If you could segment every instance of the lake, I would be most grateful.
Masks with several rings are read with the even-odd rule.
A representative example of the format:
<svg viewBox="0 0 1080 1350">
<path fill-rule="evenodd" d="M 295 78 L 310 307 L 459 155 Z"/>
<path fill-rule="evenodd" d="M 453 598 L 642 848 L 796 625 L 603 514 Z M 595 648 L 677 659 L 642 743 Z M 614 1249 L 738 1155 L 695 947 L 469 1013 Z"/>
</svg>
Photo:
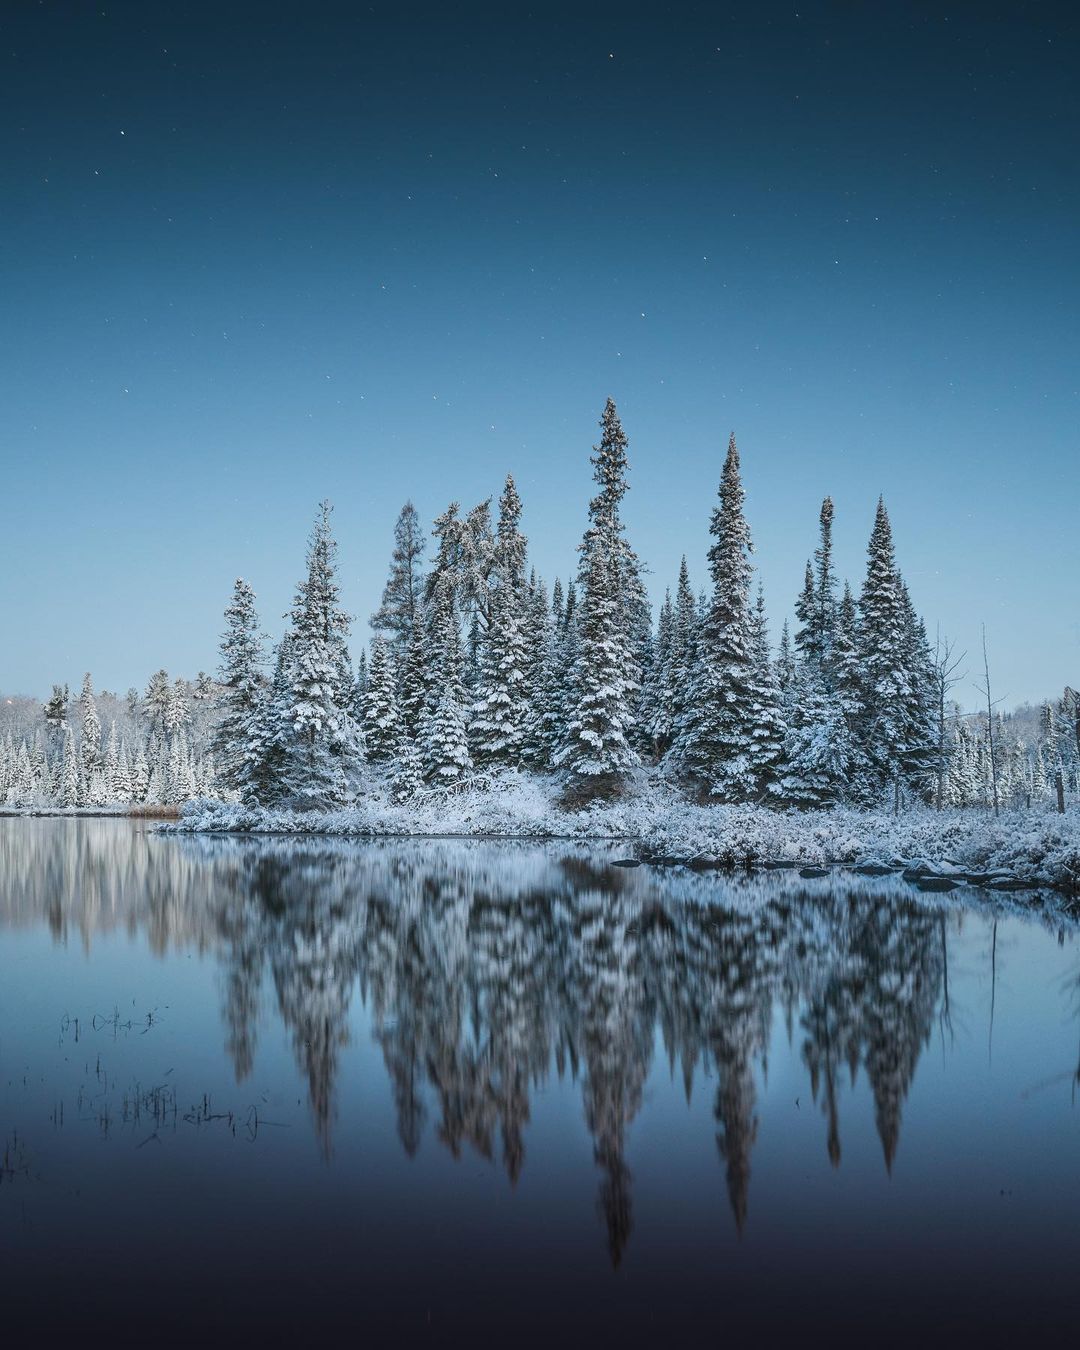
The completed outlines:
<svg viewBox="0 0 1080 1350">
<path fill-rule="evenodd" d="M 620 850 L 560 843 L 161 836 L 147 821 L 0 818 L 0 1247 L 5 1331 L 148 1341 L 334 1334 L 441 1343 L 469 1334 L 518 1344 L 543 1339 L 716 1343 L 728 1336 L 946 1340 L 1005 1331 L 1074 1334 L 1080 1236 L 1080 942 L 1069 920 L 994 908 L 989 897 L 926 896 L 899 880 L 615 867 Z"/>
</svg>

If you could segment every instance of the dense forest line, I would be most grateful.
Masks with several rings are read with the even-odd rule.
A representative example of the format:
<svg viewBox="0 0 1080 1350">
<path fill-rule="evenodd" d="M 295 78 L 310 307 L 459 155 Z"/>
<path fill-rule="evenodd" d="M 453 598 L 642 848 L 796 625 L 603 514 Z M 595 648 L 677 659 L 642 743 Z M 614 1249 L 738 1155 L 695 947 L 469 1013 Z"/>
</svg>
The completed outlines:
<svg viewBox="0 0 1080 1350">
<path fill-rule="evenodd" d="M 12 806 L 170 804 L 205 795 L 267 806 L 328 809 L 377 791 L 401 802 L 505 768 L 558 776 L 567 806 L 626 792 L 640 766 L 655 766 L 699 801 L 763 803 L 806 808 L 926 804 L 945 807 L 1057 804 L 1080 793 L 1080 695 L 1068 688 L 1059 700 L 1005 717 L 988 696 L 986 712 L 966 715 L 951 697 L 959 662 L 948 641 L 931 642 L 898 566 L 886 506 L 879 499 L 859 594 L 837 576 L 833 561 L 833 502 L 822 502 L 816 546 L 795 604 L 795 632 L 785 623 L 773 651 L 761 588 L 755 586 L 736 438 L 730 439 L 710 524 L 709 587 L 696 594 L 685 558 L 654 619 L 640 560 L 627 538 L 620 507 L 628 487 L 627 440 L 613 402 L 608 399 L 592 461 L 596 486 L 574 576 L 549 588 L 529 565 L 521 498 L 508 475 L 493 518 L 490 498 L 464 513 L 455 501 L 433 522 L 433 559 L 414 506 L 407 502 L 396 522 L 392 560 L 369 651 L 350 657 L 351 617 L 342 609 L 329 502 L 320 507 L 286 630 L 269 655 L 250 584 L 238 579 L 225 615 L 219 677 L 172 681 L 158 671 L 144 695 L 95 697 L 88 675 L 75 714 L 66 687 L 57 686 L 33 726 L 10 715 L 0 748 L 0 800 Z"/>
</svg>

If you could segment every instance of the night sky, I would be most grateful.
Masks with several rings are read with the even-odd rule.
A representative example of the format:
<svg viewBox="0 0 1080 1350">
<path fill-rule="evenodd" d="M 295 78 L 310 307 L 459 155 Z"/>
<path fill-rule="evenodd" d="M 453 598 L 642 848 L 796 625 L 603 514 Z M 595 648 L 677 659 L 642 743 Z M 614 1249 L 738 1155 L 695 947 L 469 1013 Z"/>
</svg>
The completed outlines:
<svg viewBox="0 0 1080 1350">
<path fill-rule="evenodd" d="M 1077 512 L 1080 35 L 1072 6 L 891 4 L 466 6 L 7 2 L 0 9 L 0 463 L 3 491 L 0 689 L 39 694 L 90 669 L 98 686 L 121 691 L 162 664 L 175 674 L 214 668 L 222 611 L 235 575 L 253 582 L 266 626 L 279 633 L 318 499 L 334 500 L 346 602 L 363 637 L 384 580 L 395 515 L 410 495 L 427 523 L 454 497 L 468 507 L 516 474 L 536 564 L 549 580 L 572 569 L 591 490 L 589 452 L 606 395 L 616 398 L 631 444 L 627 525 L 659 599 L 687 551 L 695 587 L 704 585 L 708 518 L 730 429 L 742 449 L 749 515 L 775 637 L 799 587 L 824 493 L 836 498 L 839 567 L 859 583 L 877 495 L 884 493 L 917 608 L 974 657 L 985 620 L 997 692 L 1013 704 L 1080 683 Z"/>
</svg>

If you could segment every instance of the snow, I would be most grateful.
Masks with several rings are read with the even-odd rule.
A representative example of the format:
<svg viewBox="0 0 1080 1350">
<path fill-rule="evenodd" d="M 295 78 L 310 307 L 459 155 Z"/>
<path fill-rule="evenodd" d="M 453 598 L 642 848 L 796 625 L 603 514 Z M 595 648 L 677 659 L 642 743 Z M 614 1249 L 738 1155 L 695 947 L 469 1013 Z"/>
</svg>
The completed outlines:
<svg viewBox="0 0 1080 1350">
<path fill-rule="evenodd" d="M 352 836 L 472 836 L 626 840 L 637 857 L 683 861 L 699 867 L 755 865 L 770 861 L 806 865 L 880 863 L 897 868 L 922 860 L 931 876 L 1000 872 L 1025 883 L 1069 890 L 1080 888 L 1080 807 L 1059 815 L 1043 807 L 1003 812 L 999 817 L 981 811 L 915 809 L 896 814 L 847 808 L 818 811 L 777 811 L 754 805 L 695 805 L 657 775 L 638 773 L 620 798 L 572 810 L 561 805 L 564 779 L 509 770 L 478 775 L 452 789 L 425 789 L 406 803 L 394 803 L 390 773 L 370 775 L 364 793 L 350 807 L 324 812 L 272 810 L 203 799 L 186 805 L 178 823 L 161 828 L 195 832 L 317 834 Z"/>
</svg>

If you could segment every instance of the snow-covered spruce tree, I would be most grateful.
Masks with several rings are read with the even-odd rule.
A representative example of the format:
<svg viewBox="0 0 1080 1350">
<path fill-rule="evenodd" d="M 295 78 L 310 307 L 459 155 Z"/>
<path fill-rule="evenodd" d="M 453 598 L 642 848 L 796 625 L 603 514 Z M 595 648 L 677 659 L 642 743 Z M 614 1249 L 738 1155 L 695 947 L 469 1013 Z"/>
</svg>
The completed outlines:
<svg viewBox="0 0 1080 1350">
<path fill-rule="evenodd" d="M 711 796 L 724 801 L 746 801 L 756 796 L 757 784 L 750 754 L 754 730 L 753 686 L 755 665 L 755 649 L 749 592 L 752 543 L 743 510 L 744 495 L 735 435 L 731 436 L 719 486 L 719 504 L 712 513 L 710 532 L 714 539 L 708 555 L 713 587 L 709 609 L 699 629 L 688 703 L 680 721 L 673 755 L 680 766 Z"/>
<path fill-rule="evenodd" d="M 830 659 L 835 618 L 837 581 L 832 562 L 832 527 L 834 515 L 834 506 L 831 496 L 826 496 L 822 503 L 819 518 L 819 544 L 814 554 L 815 566 L 813 593 L 813 646 L 823 664 L 827 665 Z"/>
<path fill-rule="evenodd" d="M 431 598 L 432 617 L 428 643 L 429 661 L 428 695 L 419 729 L 419 750 L 425 778 L 441 784 L 451 784 L 465 777 L 473 767 L 468 745 L 465 692 L 462 678 L 463 658 L 460 627 L 453 577 L 446 573 Z"/>
<path fill-rule="evenodd" d="M 268 685 L 264 672 L 265 640 L 260 628 L 255 607 L 255 593 L 247 582 L 239 578 L 235 581 L 231 600 L 225 611 L 226 626 L 220 642 L 221 717 L 214 735 L 218 774 L 223 787 L 238 793 L 245 802 L 261 802 L 273 795 L 269 780 L 266 742 Z"/>
<path fill-rule="evenodd" d="M 499 504 L 499 518 L 494 544 L 494 565 L 488 577 L 487 622 L 479 645 L 478 672 L 469 731 L 477 762 L 517 766 L 522 760 L 529 706 L 530 677 L 534 660 L 527 637 L 529 592 L 524 581 L 527 542 L 519 527 L 522 507 L 512 476 L 508 474 Z"/>
<path fill-rule="evenodd" d="M 626 539 L 619 506 L 627 490 L 627 442 L 613 401 L 608 398 L 601 421 L 601 439 L 591 459 L 599 490 L 589 505 L 589 522 L 580 549 L 579 578 L 583 592 L 576 622 L 577 654 L 561 743 L 554 758 L 556 764 L 569 770 L 579 789 L 591 795 L 614 792 L 621 777 L 638 761 L 630 742 L 639 681 L 643 629 L 650 626 L 640 562 Z"/>
<path fill-rule="evenodd" d="M 669 678 L 672 692 L 672 728 L 668 743 L 668 749 L 676 736 L 680 720 L 684 714 L 689 696 L 694 665 L 699 622 L 697 605 L 692 588 L 685 554 L 681 560 L 674 605 L 671 647 L 671 670 Z"/>
<path fill-rule="evenodd" d="M 60 805 L 66 808 L 73 808 L 79 804 L 79 767 L 72 728 L 65 722 L 63 729 L 63 743 L 60 776 L 57 798 Z"/>
<path fill-rule="evenodd" d="M 53 684 L 51 697 L 44 705 L 43 714 L 46 725 L 49 729 L 50 741 L 54 752 L 62 749 L 70 704 L 70 693 L 68 685 Z"/>
<path fill-rule="evenodd" d="M 388 644 L 378 633 L 372 642 L 372 655 L 364 701 L 364 721 L 368 758 L 373 762 L 383 762 L 394 759 L 398 753 L 403 735 L 403 725 L 398 701 L 396 672 Z"/>
<path fill-rule="evenodd" d="M 799 660 L 817 660 L 821 653 L 815 649 L 815 639 L 817 608 L 814 590 L 814 577 L 811 561 L 807 560 L 805 567 L 803 588 L 796 600 L 794 608 L 797 625 L 794 641 Z"/>
<path fill-rule="evenodd" d="M 550 768 L 551 756 L 558 742 L 560 724 L 558 714 L 561 685 L 557 659 L 559 627 L 563 606 L 561 584 L 557 578 L 549 607 L 545 585 L 540 581 L 531 596 L 527 636 L 530 650 L 529 688 L 522 761 L 534 770 L 543 771 Z"/>
<path fill-rule="evenodd" d="M 391 794 L 395 803 L 404 804 L 416 796 L 423 786 L 423 767 L 418 746 L 412 739 L 405 737 L 401 742 L 397 756 L 391 786 Z"/>
<path fill-rule="evenodd" d="M 825 685 L 820 667 L 815 661 L 801 664 L 796 675 L 787 716 L 787 725 L 784 738 L 779 793 L 786 803 L 806 809 L 831 807 L 842 801 L 846 795 L 855 762 L 855 746 L 840 696 Z"/>
<path fill-rule="evenodd" d="M 367 650 L 362 648 L 357 659 L 353 696 L 354 715 L 359 719 L 362 715 L 364 704 L 364 698 L 368 687 L 369 675 Z"/>
<path fill-rule="evenodd" d="M 792 648 L 788 621 L 785 619 L 782 627 L 778 650 L 776 665 L 777 682 L 784 706 L 788 707 L 796 676 L 795 660 Z"/>
<path fill-rule="evenodd" d="M 600 423 L 601 439 L 592 456 L 594 478 L 600 490 L 589 504 L 590 524 L 580 547 L 579 579 L 583 587 L 589 570 L 590 538 L 598 538 L 614 569 L 619 588 L 617 599 L 632 661 L 634 681 L 640 686 L 643 662 L 647 659 L 652 635 L 651 611 L 643 578 L 644 567 L 629 543 L 621 517 L 621 503 L 628 490 L 628 443 L 613 400 L 608 397 Z"/>
<path fill-rule="evenodd" d="M 379 609 L 370 617 L 371 628 L 388 635 L 398 650 L 405 648 L 418 622 L 423 591 L 422 559 L 426 543 L 413 502 L 407 501 L 401 510 L 394 531 L 394 542 L 389 573 Z"/>
<path fill-rule="evenodd" d="M 751 705 L 751 722 L 749 755 L 751 771 L 754 777 L 756 797 L 763 798 L 779 795 L 778 781 L 783 757 L 785 726 L 780 692 L 770 652 L 763 591 L 760 584 L 750 621 L 753 650 L 753 663 L 749 686 Z"/>
<path fill-rule="evenodd" d="M 91 800 L 91 780 L 101 765 L 101 727 L 96 705 L 91 675 L 87 673 L 84 677 L 80 699 L 80 710 L 82 733 L 80 752 L 81 763 L 80 784 L 80 804 L 102 804 Z"/>
<path fill-rule="evenodd" d="M 150 677 L 143 699 L 143 714 L 147 722 L 148 730 L 152 736 L 156 731 L 164 736 L 166 729 L 166 713 L 169 701 L 170 684 L 167 671 L 161 668 Z"/>
<path fill-rule="evenodd" d="M 528 710 L 530 652 L 524 629 L 523 594 L 508 574 L 500 569 L 489 607 L 489 622 L 481 647 L 479 680 L 473 704 L 469 735 L 478 763 L 518 765 L 522 759 Z"/>
<path fill-rule="evenodd" d="M 279 716 L 286 726 L 282 774 L 287 796 L 304 809 L 326 809 L 345 803 L 349 790 L 349 779 L 359 757 L 358 733 L 350 711 L 352 679 L 348 654 L 349 615 L 340 607 L 335 544 L 330 525 L 331 504 L 323 501 L 309 541 L 306 578 L 299 584 L 290 615 L 289 643 L 286 652 L 287 685 Z"/>
<path fill-rule="evenodd" d="M 523 506 L 512 475 L 507 474 L 499 503 L 499 511 L 494 543 L 493 567 L 501 576 L 505 576 L 513 587 L 520 588 L 524 585 L 528 542 L 520 528 Z"/>
<path fill-rule="evenodd" d="M 888 793 L 898 804 L 905 775 L 918 776 L 919 739 L 918 712 L 924 691 L 918 689 L 919 639 L 909 598 L 896 566 L 891 528 L 883 499 L 879 499 L 874 527 L 868 547 L 868 567 L 859 603 L 859 661 L 860 741 L 867 758 L 867 784 L 872 797 L 880 800 Z"/>
<path fill-rule="evenodd" d="M 924 800 L 932 799 L 935 770 L 936 677 L 934 657 L 922 619 L 916 614 L 906 583 L 901 579 L 901 594 L 905 636 L 904 647 L 907 694 L 904 707 L 904 747 L 901 759 L 904 786 Z"/>
<path fill-rule="evenodd" d="M 620 600 L 622 580 L 618 559 L 606 554 L 603 535 L 595 536 L 587 552 L 588 565 L 577 622 L 578 655 L 574 675 L 574 704 L 553 763 L 570 771 L 575 789 L 588 796 L 609 795 L 616 791 L 623 776 L 638 762 L 628 739 L 636 684 L 634 663 L 629 647 L 625 608 Z"/>
<path fill-rule="evenodd" d="M 654 759 L 660 758 L 670 743 L 674 722 L 673 713 L 673 692 L 671 682 L 671 657 L 672 631 L 674 619 L 671 593 L 668 587 L 658 616 L 657 631 L 649 670 L 644 679 L 637 717 L 638 723 L 644 736 L 647 750 Z"/>
<path fill-rule="evenodd" d="M 115 719 L 111 719 L 109 732 L 106 738 L 102 764 L 102 768 L 105 781 L 107 800 L 111 803 L 117 803 L 120 799 L 116 794 L 116 784 L 119 773 L 120 745 Z"/>
<path fill-rule="evenodd" d="M 429 633 L 430 623 L 429 606 L 422 600 L 418 613 L 419 617 L 406 643 L 398 675 L 399 704 L 404 732 L 408 738 L 414 738 L 418 735 L 426 704 L 429 686 Z"/>
</svg>

